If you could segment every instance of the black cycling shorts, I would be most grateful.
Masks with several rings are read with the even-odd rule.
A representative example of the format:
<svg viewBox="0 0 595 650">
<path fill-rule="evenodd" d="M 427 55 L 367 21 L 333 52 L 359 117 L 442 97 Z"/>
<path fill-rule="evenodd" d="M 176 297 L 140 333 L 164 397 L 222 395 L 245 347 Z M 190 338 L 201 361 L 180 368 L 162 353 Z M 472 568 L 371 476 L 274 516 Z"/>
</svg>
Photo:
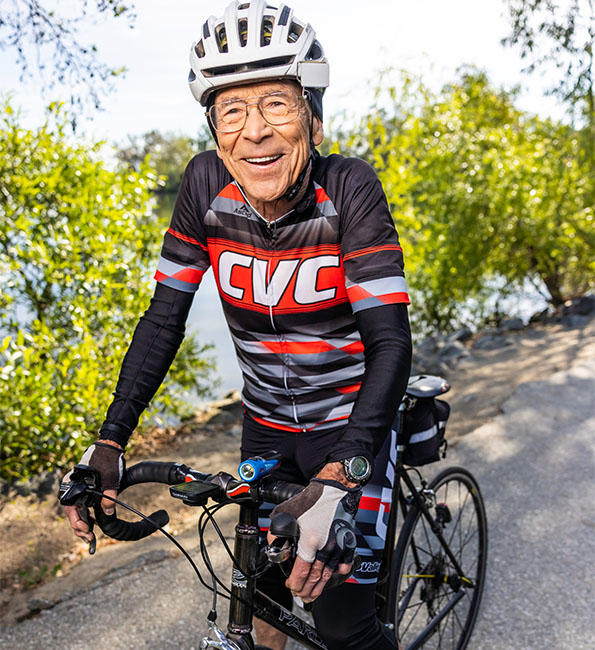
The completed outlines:
<svg viewBox="0 0 595 650">
<path fill-rule="evenodd" d="M 270 475 L 280 480 L 305 485 L 324 466 L 327 453 L 343 432 L 344 427 L 324 431 L 288 432 L 267 427 L 257 422 L 246 414 L 244 420 L 241 453 L 243 459 L 275 450 L 282 454 L 281 465 Z M 386 535 L 386 528 L 390 511 L 396 452 L 394 433 L 390 433 L 375 461 L 374 472 L 369 483 L 364 488 L 356 518 L 357 552 L 362 561 L 361 567 L 349 578 L 348 582 L 358 584 L 371 584 L 377 582 Z M 259 512 L 259 526 L 264 538 L 269 527 L 269 515 L 275 505 L 264 503 Z"/>
</svg>

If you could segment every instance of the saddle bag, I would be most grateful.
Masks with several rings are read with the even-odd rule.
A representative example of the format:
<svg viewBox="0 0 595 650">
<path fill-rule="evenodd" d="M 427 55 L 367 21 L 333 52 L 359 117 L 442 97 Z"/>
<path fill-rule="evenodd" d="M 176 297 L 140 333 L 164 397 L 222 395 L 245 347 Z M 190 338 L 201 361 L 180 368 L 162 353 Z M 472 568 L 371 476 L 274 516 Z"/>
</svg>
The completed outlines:
<svg viewBox="0 0 595 650">
<path fill-rule="evenodd" d="M 411 466 L 422 466 L 439 460 L 445 456 L 446 450 L 445 430 L 450 411 L 449 403 L 434 397 L 414 398 L 408 397 L 408 405 L 404 414 L 403 429 L 403 435 L 396 443 L 404 448 L 401 457 L 403 464 Z"/>
</svg>

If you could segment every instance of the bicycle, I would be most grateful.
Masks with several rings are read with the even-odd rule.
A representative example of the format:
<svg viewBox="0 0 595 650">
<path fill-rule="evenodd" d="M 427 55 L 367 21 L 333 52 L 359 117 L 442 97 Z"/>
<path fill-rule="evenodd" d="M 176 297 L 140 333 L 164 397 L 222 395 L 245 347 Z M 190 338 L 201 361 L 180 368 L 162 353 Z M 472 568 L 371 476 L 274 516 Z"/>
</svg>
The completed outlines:
<svg viewBox="0 0 595 650">
<path fill-rule="evenodd" d="M 325 650 L 326 646 L 312 625 L 285 609 L 255 588 L 256 579 L 273 564 L 279 564 L 288 573 L 295 554 L 298 531 L 297 522 L 289 516 L 280 515 L 271 522 L 271 531 L 278 538 L 263 550 L 259 546 L 258 507 L 263 502 L 278 504 L 298 493 L 304 486 L 277 481 L 268 476 L 278 462 L 278 456 L 273 452 L 267 456 L 249 459 L 239 464 L 239 480 L 224 472 L 206 474 L 179 463 L 144 461 L 126 469 L 120 491 L 138 483 L 153 482 L 168 484 L 173 497 L 182 499 L 186 504 L 203 507 L 198 526 L 201 553 L 212 583 L 206 583 L 192 558 L 163 528 L 168 520 L 167 512 L 160 511 L 147 517 L 119 499 L 113 500 L 140 516 L 142 521 L 133 523 L 107 516 L 94 504 L 95 519 L 105 534 L 119 540 L 135 540 L 160 530 L 178 546 L 192 565 L 201 583 L 213 592 L 213 606 L 208 617 L 209 635 L 200 642 L 200 650 L 268 650 L 263 646 L 255 646 L 251 634 L 254 615 L 312 650 Z M 470 472 L 460 467 L 446 468 L 428 483 L 418 468 L 404 466 L 400 458 L 404 446 L 398 443 L 390 514 L 388 519 L 385 549 L 376 594 L 378 618 L 404 649 L 430 648 L 463 650 L 468 644 L 479 610 L 485 578 L 487 557 L 487 523 L 485 509 L 479 486 Z M 92 468 L 77 464 L 70 483 L 61 484 L 59 498 L 63 505 L 79 505 L 83 517 L 90 521 L 88 509 L 102 493 L 97 489 L 98 476 Z M 213 571 L 204 541 L 207 523 L 212 523 L 233 562 L 230 588 Z M 402 432 L 405 411 L 420 397 L 433 397 L 449 389 L 447 382 L 438 377 L 421 377 L 413 388 L 410 384 L 399 409 L 396 421 L 397 443 Z M 235 529 L 235 543 L 233 553 L 212 515 L 230 502 L 240 505 L 239 521 Z M 216 601 L 220 592 L 230 600 L 227 634 L 217 627 Z M 336 575 L 330 579 L 335 585 L 349 577 Z M 398 538 L 396 534 L 399 518 L 402 522 Z M 206 507 L 210 498 L 216 505 Z"/>
</svg>

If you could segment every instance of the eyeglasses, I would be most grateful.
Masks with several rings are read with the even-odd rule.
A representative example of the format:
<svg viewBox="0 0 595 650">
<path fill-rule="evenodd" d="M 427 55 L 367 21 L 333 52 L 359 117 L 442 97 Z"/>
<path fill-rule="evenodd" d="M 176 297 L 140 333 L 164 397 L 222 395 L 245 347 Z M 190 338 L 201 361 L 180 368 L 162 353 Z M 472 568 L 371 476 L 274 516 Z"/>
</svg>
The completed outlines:
<svg viewBox="0 0 595 650">
<path fill-rule="evenodd" d="M 239 131 L 245 126 L 247 119 L 249 106 L 257 106 L 259 113 L 268 124 L 275 126 L 286 124 L 296 120 L 299 115 L 301 105 L 304 100 L 304 97 L 285 91 L 277 91 L 264 95 L 247 99 L 257 99 L 257 102 L 248 102 L 243 99 L 234 99 L 214 103 L 206 113 L 216 131 L 222 133 L 231 133 Z"/>
</svg>

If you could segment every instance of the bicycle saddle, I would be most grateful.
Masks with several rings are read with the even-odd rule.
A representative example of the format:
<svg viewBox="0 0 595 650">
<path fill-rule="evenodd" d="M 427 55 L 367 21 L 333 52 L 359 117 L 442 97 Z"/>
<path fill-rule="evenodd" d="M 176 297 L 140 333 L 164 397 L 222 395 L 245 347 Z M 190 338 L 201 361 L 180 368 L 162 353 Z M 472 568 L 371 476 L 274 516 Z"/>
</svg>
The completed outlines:
<svg viewBox="0 0 595 650">
<path fill-rule="evenodd" d="M 438 395 L 446 393 L 451 387 L 444 378 L 432 375 L 415 375 L 410 377 L 406 391 L 407 395 L 417 398 L 427 398 L 434 397 Z"/>
</svg>

